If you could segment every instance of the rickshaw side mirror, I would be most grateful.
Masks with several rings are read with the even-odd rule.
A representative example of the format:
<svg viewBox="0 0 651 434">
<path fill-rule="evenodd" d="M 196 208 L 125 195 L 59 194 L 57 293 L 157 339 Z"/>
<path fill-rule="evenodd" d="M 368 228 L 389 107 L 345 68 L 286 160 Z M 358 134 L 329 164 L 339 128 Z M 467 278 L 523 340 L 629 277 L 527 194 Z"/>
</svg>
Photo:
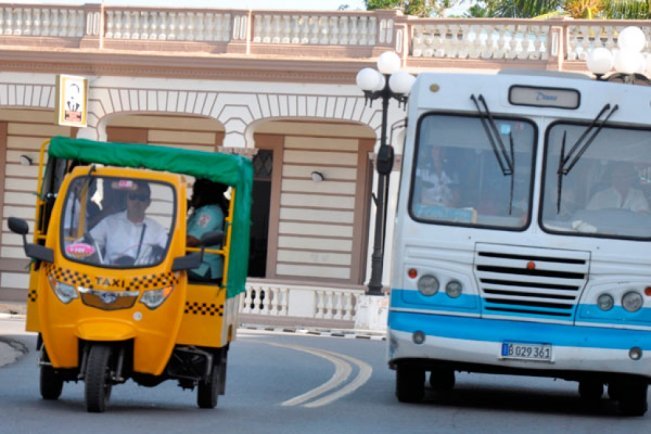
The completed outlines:
<svg viewBox="0 0 651 434">
<path fill-rule="evenodd" d="M 53 250 L 39 244 L 27 243 L 26 236 L 29 230 L 28 223 L 23 219 L 11 217 L 8 220 L 9 229 L 13 232 L 22 236 L 24 250 L 27 257 L 37 260 L 51 263 L 54 262 L 54 254 Z"/>
<path fill-rule="evenodd" d="M 8 222 L 8 226 L 11 231 L 17 234 L 24 236 L 29 232 L 28 223 L 24 219 L 13 217 L 9 217 Z"/>
<path fill-rule="evenodd" d="M 202 262 L 202 253 L 191 253 L 184 256 L 179 257 L 175 258 L 172 264 L 172 271 L 180 271 L 187 270 L 199 267 Z"/>
</svg>

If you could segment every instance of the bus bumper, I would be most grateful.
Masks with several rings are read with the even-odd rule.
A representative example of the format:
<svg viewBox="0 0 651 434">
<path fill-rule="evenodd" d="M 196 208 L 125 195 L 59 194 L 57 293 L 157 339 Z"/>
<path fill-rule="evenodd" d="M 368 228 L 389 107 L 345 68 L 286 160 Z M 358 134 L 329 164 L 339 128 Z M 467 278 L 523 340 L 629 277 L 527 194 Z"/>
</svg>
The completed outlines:
<svg viewBox="0 0 651 434">
<path fill-rule="evenodd" d="M 389 362 L 391 366 L 401 362 L 415 363 L 428 369 L 443 365 L 457 370 L 550 376 L 569 379 L 578 378 L 585 374 L 603 373 L 640 375 L 651 379 L 651 331 L 579 326 L 520 321 L 487 319 L 390 311 L 389 316 Z M 503 345 L 510 343 L 529 345 L 547 345 L 551 350 L 550 360 L 523 360 L 506 358 L 502 355 Z M 636 354 L 641 354 L 638 360 L 633 360 Z"/>
</svg>

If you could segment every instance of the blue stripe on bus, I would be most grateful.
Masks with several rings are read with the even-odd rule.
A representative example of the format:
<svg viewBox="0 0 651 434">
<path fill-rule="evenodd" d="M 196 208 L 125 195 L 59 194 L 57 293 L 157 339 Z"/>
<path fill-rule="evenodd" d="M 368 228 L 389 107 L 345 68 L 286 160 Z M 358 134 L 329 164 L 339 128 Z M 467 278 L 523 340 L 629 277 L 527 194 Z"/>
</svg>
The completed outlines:
<svg viewBox="0 0 651 434">
<path fill-rule="evenodd" d="M 608 328 L 578 326 L 504 320 L 485 319 L 389 311 L 389 330 L 411 333 L 421 331 L 427 335 L 453 339 L 493 342 L 545 343 L 558 346 L 613 349 L 628 349 L 637 346 L 645 350 L 651 350 L 651 332 Z"/>
<path fill-rule="evenodd" d="M 480 312 L 480 298 L 476 295 L 470 295 L 462 294 L 456 298 L 449 297 L 444 291 L 440 291 L 436 294 L 432 296 L 425 296 L 415 290 L 407 290 L 391 289 L 391 304 L 393 307 L 410 308 L 415 308 L 431 310 L 447 310 L 451 311 Z"/>
<path fill-rule="evenodd" d="M 574 315 L 574 309 L 570 310 L 547 308 L 532 308 L 537 312 L 511 312 L 504 310 L 488 310 L 487 307 L 513 309 L 513 305 L 486 302 L 477 295 L 469 295 L 463 294 L 457 298 L 450 298 L 443 290 L 432 296 L 424 296 L 415 290 L 409 290 L 391 289 L 391 307 L 435 311 L 462 312 L 518 318 L 552 318 L 562 321 L 570 321 L 590 322 L 598 324 L 609 324 L 645 326 L 651 327 L 651 308 L 644 308 L 632 313 L 625 310 L 619 304 L 608 311 L 603 311 L 594 304 L 579 304 Z M 556 312 L 567 312 L 573 315 L 562 316 L 552 315 Z M 517 308 L 523 310 L 528 308 L 518 306 Z"/>
</svg>

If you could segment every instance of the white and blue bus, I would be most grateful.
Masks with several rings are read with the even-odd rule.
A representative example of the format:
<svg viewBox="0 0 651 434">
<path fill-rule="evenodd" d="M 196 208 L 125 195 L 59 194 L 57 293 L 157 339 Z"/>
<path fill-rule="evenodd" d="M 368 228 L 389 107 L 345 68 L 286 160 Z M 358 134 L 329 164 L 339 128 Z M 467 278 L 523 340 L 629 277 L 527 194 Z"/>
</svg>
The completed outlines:
<svg viewBox="0 0 651 434">
<path fill-rule="evenodd" d="M 647 389 L 651 376 L 651 87 L 593 80 L 581 75 L 505 72 L 492 75 L 421 73 L 411 91 L 394 240 L 389 319 L 389 366 L 396 371 L 396 396 L 402 402 L 416 402 L 424 399 L 426 379 L 434 390 L 451 390 L 458 371 L 544 376 L 576 381 L 581 398 L 596 405 L 606 391 L 624 415 L 643 415 L 647 408 Z"/>
</svg>

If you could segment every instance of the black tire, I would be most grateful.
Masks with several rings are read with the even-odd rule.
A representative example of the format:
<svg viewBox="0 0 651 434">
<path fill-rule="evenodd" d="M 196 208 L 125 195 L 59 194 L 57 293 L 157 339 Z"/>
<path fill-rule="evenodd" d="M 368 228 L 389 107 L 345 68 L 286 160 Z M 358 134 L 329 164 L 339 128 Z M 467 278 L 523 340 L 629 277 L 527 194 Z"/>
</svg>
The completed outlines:
<svg viewBox="0 0 651 434">
<path fill-rule="evenodd" d="M 40 380 L 39 384 L 40 388 L 40 394 L 44 400 L 56 400 L 61 396 L 64 380 L 51 366 L 42 365 L 40 369 Z M 43 362 L 49 362 L 49 357 L 45 348 L 43 346 L 42 359 Z"/>
<path fill-rule="evenodd" d="M 197 396 L 197 404 L 200 409 L 213 409 L 217 406 L 218 400 L 218 395 L 221 388 L 221 364 L 219 360 L 214 360 L 210 377 L 204 381 L 200 381 L 198 385 Z"/>
<path fill-rule="evenodd" d="M 588 403 L 596 403 L 600 401 L 603 395 L 604 391 L 604 386 L 602 382 L 591 380 L 582 380 L 584 381 L 579 381 L 578 390 L 580 396 L 582 400 Z"/>
<path fill-rule="evenodd" d="M 110 397 L 112 386 L 112 382 L 110 376 L 110 368 L 109 363 L 111 356 L 111 349 L 108 345 L 92 344 L 89 350 L 88 355 L 85 377 L 85 399 L 87 411 L 97 413 L 104 412 Z"/>
<path fill-rule="evenodd" d="M 401 364 L 397 366 L 396 375 L 396 397 L 400 402 L 409 403 L 417 403 L 422 401 L 424 397 L 425 385 L 425 373 L 424 369 Z"/>
<path fill-rule="evenodd" d="M 455 374 L 454 370 L 450 369 L 433 369 L 430 374 L 429 382 L 432 389 L 437 392 L 449 392 L 454 388 L 455 384 Z"/>
<path fill-rule="evenodd" d="M 620 413 L 626 416 L 642 416 L 646 413 L 648 406 L 647 401 L 648 385 L 644 380 L 640 379 L 636 381 L 625 381 L 618 389 L 618 406 Z"/>
</svg>

